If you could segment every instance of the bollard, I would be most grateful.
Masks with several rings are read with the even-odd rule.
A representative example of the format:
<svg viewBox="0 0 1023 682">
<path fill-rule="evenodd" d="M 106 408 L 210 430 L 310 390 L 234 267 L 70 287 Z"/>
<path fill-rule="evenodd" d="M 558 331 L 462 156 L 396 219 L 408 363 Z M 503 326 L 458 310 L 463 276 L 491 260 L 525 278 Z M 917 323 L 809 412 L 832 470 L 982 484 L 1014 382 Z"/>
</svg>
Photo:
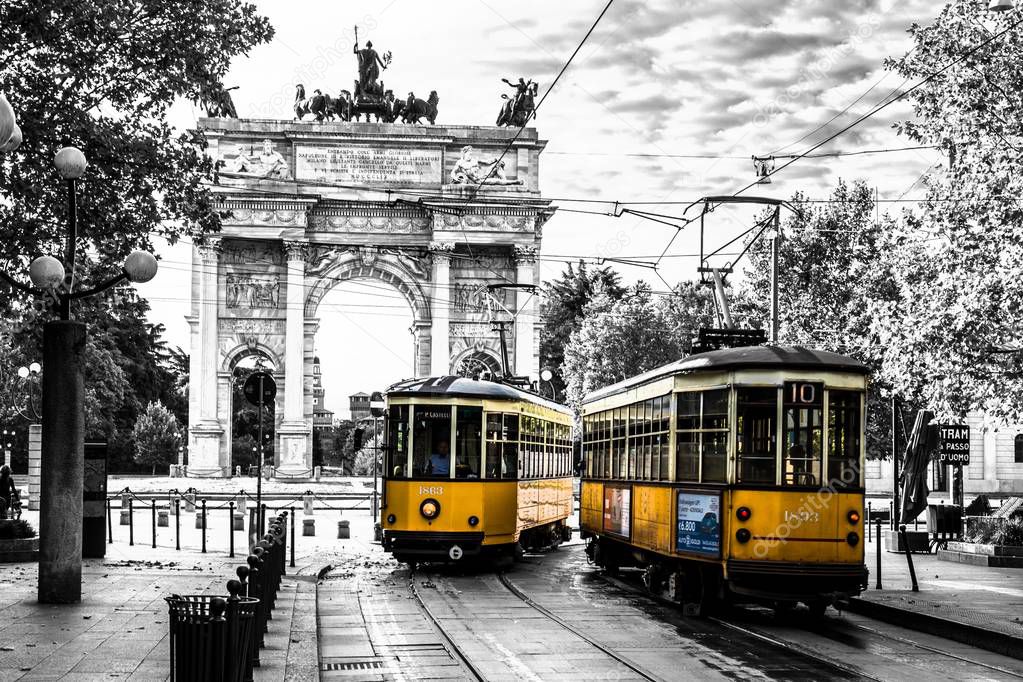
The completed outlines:
<svg viewBox="0 0 1023 682">
<path fill-rule="evenodd" d="M 238 511 L 243 514 L 246 512 L 247 499 L 244 490 L 239 492 L 236 498 Z"/>
<path fill-rule="evenodd" d="M 229 557 L 234 559 L 235 553 L 234 547 L 235 539 L 235 529 L 234 518 L 235 514 L 234 511 L 235 505 L 233 499 L 229 504 Z"/>
<path fill-rule="evenodd" d="M 120 509 L 120 517 L 119 524 L 123 526 L 129 525 L 130 521 L 130 515 L 128 510 L 126 506 Z"/>
<path fill-rule="evenodd" d="M 315 519 L 313 518 L 311 519 L 303 519 L 303 536 L 315 536 Z"/>
<path fill-rule="evenodd" d="M 161 508 L 158 511 L 157 527 L 169 527 L 169 510 Z"/>
<path fill-rule="evenodd" d="M 266 605 L 263 599 L 262 592 L 262 575 L 259 567 L 260 563 L 260 559 L 254 554 L 250 554 L 247 558 L 247 562 L 249 567 L 249 596 L 259 598 L 260 600 L 257 610 L 257 618 L 253 632 L 254 641 L 256 650 L 263 647 L 263 635 L 265 626 L 266 612 Z M 259 667 L 258 656 L 253 665 Z"/>
<path fill-rule="evenodd" d="M 157 522 L 157 515 L 156 502 L 154 498 L 151 502 L 151 510 L 152 532 L 152 542 L 151 547 L 155 549 L 157 545 L 156 546 Z"/>
<path fill-rule="evenodd" d="M 349 521 L 345 520 L 338 520 L 338 539 L 350 539 L 350 532 Z"/>
<path fill-rule="evenodd" d="M 112 544 L 113 542 L 111 507 L 110 502 L 110 498 L 106 498 L 106 503 L 107 527 L 107 540 L 108 544 Z"/>
<path fill-rule="evenodd" d="M 202 525 L 201 527 L 202 531 L 201 538 L 201 553 L 206 553 L 207 551 L 206 547 L 207 511 L 207 502 L 205 498 L 201 502 L 201 521 Z"/>
<path fill-rule="evenodd" d="M 908 566 L 910 574 L 913 592 L 918 592 L 919 589 L 914 567 L 911 549 L 907 537 L 905 525 L 900 525 L 899 530 L 904 548 L 906 553 Z"/>
<path fill-rule="evenodd" d="M 867 523 L 866 523 L 868 534 L 867 542 L 871 541 L 872 521 L 871 507 L 871 503 L 869 500 L 867 503 Z"/>
<path fill-rule="evenodd" d="M 129 498 L 128 503 L 128 507 L 129 545 L 132 546 L 134 545 L 133 530 L 133 500 Z"/>
<path fill-rule="evenodd" d="M 168 498 L 168 507 L 171 513 L 177 515 L 177 509 L 173 502 L 178 499 L 178 491 L 175 489 L 169 493 Z"/>
<path fill-rule="evenodd" d="M 877 591 L 882 589 L 882 543 L 881 525 L 882 521 L 879 517 L 876 522 L 876 540 L 877 544 L 876 549 L 876 573 L 877 575 L 876 586 Z"/>
<path fill-rule="evenodd" d="M 310 490 L 303 494 L 303 498 L 304 516 L 314 516 L 314 503 L 313 494 Z"/>
<path fill-rule="evenodd" d="M 180 501 L 179 499 L 175 498 L 173 502 L 174 515 L 175 519 L 176 535 L 176 550 L 180 550 L 180 511 L 179 507 Z"/>
<path fill-rule="evenodd" d="M 295 568 L 295 513 L 294 508 L 289 508 L 290 516 L 290 567 Z"/>
<path fill-rule="evenodd" d="M 259 516 L 259 529 L 256 537 L 262 536 L 265 531 L 266 513 L 267 509 L 267 505 L 265 503 L 261 505 Z"/>
<path fill-rule="evenodd" d="M 894 505 L 894 500 L 889 502 L 889 520 L 891 530 L 896 530 L 895 524 Z"/>
<path fill-rule="evenodd" d="M 260 667 L 259 649 L 262 612 L 265 606 L 261 600 L 257 604 L 253 623 L 250 629 L 250 637 L 251 667 Z M 251 554 L 246 560 L 247 564 L 238 567 L 236 572 L 244 587 L 246 596 L 258 598 L 258 572 L 253 567 Z"/>
<path fill-rule="evenodd" d="M 185 508 L 186 512 L 195 512 L 195 494 L 192 492 L 186 492 L 185 497 L 184 495 L 186 505 Z"/>
</svg>

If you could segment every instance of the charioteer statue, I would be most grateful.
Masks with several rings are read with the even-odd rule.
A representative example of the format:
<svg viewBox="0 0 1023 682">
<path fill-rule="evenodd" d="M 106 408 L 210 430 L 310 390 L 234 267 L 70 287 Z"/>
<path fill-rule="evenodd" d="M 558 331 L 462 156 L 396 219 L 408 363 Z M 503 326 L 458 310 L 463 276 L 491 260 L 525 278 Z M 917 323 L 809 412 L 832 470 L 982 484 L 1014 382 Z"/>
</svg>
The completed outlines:
<svg viewBox="0 0 1023 682">
<path fill-rule="evenodd" d="M 515 90 L 513 98 L 506 94 L 501 95 L 504 102 L 496 122 L 496 126 L 524 126 L 535 114 L 535 100 L 538 90 L 538 84 L 531 79 L 527 81 L 520 77 L 517 83 L 513 83 L 508 79 L 502 77 L 502 81 Z"/>
<path fill-rule="evenodd" d="M 381 70 L 387 68 L 391 60 L 391 52 L 385 52 L 382 58 L 374 49 L 372 41 L 367 41 L 363 49 L 359 49 L 358 38 L 358 30 L 356 25 L 355 30 L 356 39 L 352 52 L 357 56 L 358 62 L 359 79 L 356 87 L 355 98 L 357 102 L 362 98 L 378 100 L 382 100 L 384 93 L 383 84 L 378 82 Z"/>
</svg>

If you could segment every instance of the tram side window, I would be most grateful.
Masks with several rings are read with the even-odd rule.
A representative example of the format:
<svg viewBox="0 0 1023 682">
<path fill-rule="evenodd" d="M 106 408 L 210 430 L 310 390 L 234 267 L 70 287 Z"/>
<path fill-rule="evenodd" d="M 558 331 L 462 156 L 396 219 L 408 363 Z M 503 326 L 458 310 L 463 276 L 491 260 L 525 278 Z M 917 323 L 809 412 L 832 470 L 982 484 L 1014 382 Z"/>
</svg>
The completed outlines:
<svg viewBox="0 0 1023 682">
<path fill-rule="evenodd" d="M 451 408 L 443 406 L 417 405 L 413 407 L 413 476 L 449 478 L 451 469 Z"/>
<path fill-rule="evenodd" d="M 804 382 L 786 382 L 783 392 L 784 426 L 782 484 L 797 486 L 815 486 L 821 483 L 822 458 L 823 384 Z"/>
<path fill-rule="evenodd" d="M 455 462 L 455 476 L 459 479 L 478 479 L 480 475 L 482 435 L 482 407 L 458 407 L 456 411 L 456 439 Z"/>
<path fill-rule="evenodd" d="M 776 429 L 778 402 L 778 388 L 737 388 L 737 433 L 738 481 L 746 483 L 756 483 L 775 484 L 777 460 L 776 453 Z"/>
<path fill-rule="evenodd" d="M 629 406 L 628 443 L 628 478 L 635 480 L 638 476 L 639 440 L 636 435 L 638 427 L 638 405 L 633 404 Z"/>
<path fill-rule="evenodd" d="M 728 405 L 729 389 L 724 389 L 704 391 L 701 422 L 701 434 L 702 482 L 725 482 L 727 475 Z"/>
<path fill-rule="evenodd" d="M 676 438 L 676 478 L 680 481 L 699 481 L 699 459 L 700 437 L 699 431 L 701 402 L 701 394 L 697 392 L 686 392 L 677 394 L 677 414 L 676 427 L 678 431 Z"/>
<path fill-rule="evenodd" d="M 828 452 L 828 470 L 829 484 L 837 488 L 856 488 L 861 486 L 860 460 L 862 431 L 861 422 L 861 392 L 830 390 L 828 428 L 829 437 Z"/>
<path fill-rule="evenodd" d="M 409 407 L 405 405 L 396 405 L 390 407 L 388 415 L 388 446 L 387 451 L 388 463 L 385 470 L 391 478 L 408 478 L 407 466 L 408 460 L 408 419 Z"/>
<path fill-rule="evenodd" d="M 501 477 L 513 479 L 519 477 L 518 458 L 520 444 L 519 415 L 505 413 L 504 418 L 504 442 L 502 448 L 503 457 Z"/>
</svg>

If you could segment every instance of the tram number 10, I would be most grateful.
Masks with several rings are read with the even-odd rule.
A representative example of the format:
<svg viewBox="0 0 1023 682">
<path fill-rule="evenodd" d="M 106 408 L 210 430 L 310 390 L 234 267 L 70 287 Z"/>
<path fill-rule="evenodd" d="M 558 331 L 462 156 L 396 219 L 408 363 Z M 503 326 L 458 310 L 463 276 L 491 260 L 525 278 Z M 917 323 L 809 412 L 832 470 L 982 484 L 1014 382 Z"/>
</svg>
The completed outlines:
<svg viewBox="0 0 1023 682">
<path fill-rule="evenodd" d="M 785 382 L 784 387 L 784 401 L 786 405 L 797 406 L 818 406 L 823 404 L 824 383 L 820 382 Z"/>
</svg>

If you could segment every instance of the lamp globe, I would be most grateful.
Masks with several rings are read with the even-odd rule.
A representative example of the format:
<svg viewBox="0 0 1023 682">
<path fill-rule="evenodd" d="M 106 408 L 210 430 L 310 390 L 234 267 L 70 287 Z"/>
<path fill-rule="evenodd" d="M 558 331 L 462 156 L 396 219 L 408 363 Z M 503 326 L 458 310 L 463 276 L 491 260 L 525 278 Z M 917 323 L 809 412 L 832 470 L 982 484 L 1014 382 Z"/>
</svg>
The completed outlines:
<svg viewBox="0 0 1023 682">
<path fill-rule="evenodd" d="M 54 159 L 54 163 L 61 177 L 68 180 L 73 180 L 82 176 L 86 169 L 88 164 L 84 153 L 79 149 L 72 146 L 68 146 L 63 148 L 56 153 Z"/>
<path fill-rule="evenodd" d="M 48 290 L 56 288 L 64 281 L 65 275 L 65 271 L 64 267 L 60 261 L 54 257 L 50 256 L 41 256 L 31 262 L 29 274 L 33 285 L 40 289 Z"/>
<path fill-rule="evenodd" d="M 143 283 L 151 281 L 157 273 L 158 265 L 156 258 L 151 253 L 141 250 L 135 250 L 128 255 L 124 263 L 123 269 L 131 282 L 138 283 Z"/>
</svg>

